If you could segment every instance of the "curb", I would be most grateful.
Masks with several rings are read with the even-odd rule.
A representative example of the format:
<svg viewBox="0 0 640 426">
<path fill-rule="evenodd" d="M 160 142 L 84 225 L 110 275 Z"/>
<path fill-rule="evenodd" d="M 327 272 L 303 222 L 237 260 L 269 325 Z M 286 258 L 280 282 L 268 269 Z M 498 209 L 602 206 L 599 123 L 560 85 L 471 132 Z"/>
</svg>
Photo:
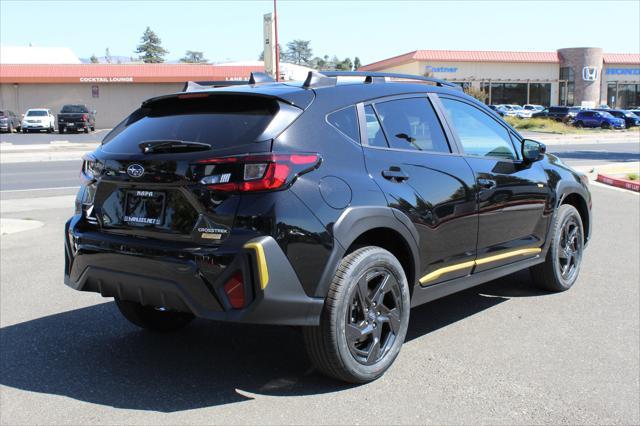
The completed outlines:
<svg viewBox="0 0 640 426">
<path fill-rule="evenodd" d="M 640 182 L 627 180 L 628 179 L 617 178 L 602 174 L 598 174 L 596 180 L 598 182 L 616 187 L 625 189 L 630 190 L 636 192 L 640 192 Z"/>
</svg>

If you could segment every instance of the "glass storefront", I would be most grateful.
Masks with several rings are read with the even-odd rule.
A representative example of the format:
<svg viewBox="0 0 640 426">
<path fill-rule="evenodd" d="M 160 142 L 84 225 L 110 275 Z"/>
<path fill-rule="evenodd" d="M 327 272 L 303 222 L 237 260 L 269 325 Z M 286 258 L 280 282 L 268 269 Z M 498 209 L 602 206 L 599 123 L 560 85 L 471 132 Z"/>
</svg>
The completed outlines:
<svg viewBox="0 0 640 426">
<path fill-rule="evenodd" d="M 530 83 L 529 92 L 529 102 L 527 103 L 546 106 L 551 106 L 551 83 Z"/>
<path fill-rule="evenodd" d="M 640 84 L 631 84 L 625 83 L 609 82 L 607 86 L 607 104 L 612 107 L 626 109 L 640 106 Z"/>
<path fill-rule="evenodd" d="M 566 106 L 574 106 L 574 83 L 575 79 L 573 67 L 560 67 L 559 86 L 559 105 Z"/>
<path fill-rule="evenodd" d="M 497 104 L 515 104 L 522 105 L 527 103 L 527 83 L 492 83 L 491 94 L 492 103 Z"/>
</svg>

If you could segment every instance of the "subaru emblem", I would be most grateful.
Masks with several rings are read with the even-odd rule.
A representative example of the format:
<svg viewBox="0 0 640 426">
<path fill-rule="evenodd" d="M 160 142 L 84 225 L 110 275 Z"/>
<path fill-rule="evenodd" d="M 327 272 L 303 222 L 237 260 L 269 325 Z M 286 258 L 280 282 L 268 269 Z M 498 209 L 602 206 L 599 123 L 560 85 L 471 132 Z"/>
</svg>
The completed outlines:
<svg viewBox="0 0 640 426">
<path fill-rule="evenodd" d="M 133 164 L 129 165 L 127 169 L 127 173 L 130 177 L 134 178 L 138 178 L 142 176 L 143 175 L 145 171 L 143 166 L 139 164 Z"/>
</svg>

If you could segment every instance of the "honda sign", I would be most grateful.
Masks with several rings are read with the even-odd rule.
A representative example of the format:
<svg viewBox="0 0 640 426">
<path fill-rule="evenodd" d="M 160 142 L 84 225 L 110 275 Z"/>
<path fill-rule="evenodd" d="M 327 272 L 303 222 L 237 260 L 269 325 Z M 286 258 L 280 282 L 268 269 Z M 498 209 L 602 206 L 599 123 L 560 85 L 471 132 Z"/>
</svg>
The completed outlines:
<svg viewBox="0 0 640 426">
<path fill-rule="evenodd" d="M 597 67 L 584 66 L 582 70 L 582 77 L 584 81 L 596 81 L 598 77 L 598 71 Z"/>
</svg>

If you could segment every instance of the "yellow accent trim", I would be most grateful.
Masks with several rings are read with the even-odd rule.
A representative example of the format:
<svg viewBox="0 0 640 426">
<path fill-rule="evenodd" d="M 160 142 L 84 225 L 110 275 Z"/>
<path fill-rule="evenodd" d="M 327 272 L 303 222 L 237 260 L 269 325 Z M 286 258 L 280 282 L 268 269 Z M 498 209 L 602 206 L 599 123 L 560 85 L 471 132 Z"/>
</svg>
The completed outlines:
<svg viewBox="0 0 640 426">
<path fill-rule="evenodd" d="M 255 251 L 257 263 L 260 286 L 263 290 L 267 287 L 269 280 L 269 276 L 265 253 L 262 244 L 257 242 L 249 243 L 244 245 L 244 249 L 251 249 Z"/>
<path fill-rule="evenodd" d="M 537 254 L 541 252 L 541 248 L 529 248 L 525 249 L 520 249 L 508 252 L 479 259 L 475 261 L 476 265 L 480 265 L 497 261 L 512 257 L 523 255 L 528 255 Z"/>
<path fill-rule="evenodd" d="M 419 279 L 420 284 L 423 285 L 438 278 L 442 275 L 451 272 L 474 266 L 481 265 L 517 256 L 524 255 L 537 254 L 541 252 L 541 248 L 529 248 L 525 249 L 520 249 L 478 259 L 472 261 L 468 261 L 452 265 L 435 270 Z"/>
<path fill-rule="evenodd" d="M 461 263 L 452 265 L 435 270 L 426 275 L 419 280 L 420 284 L 424 284 L 430 281 L 434 280 L 438 278 L 443 274 L 474 266 L 476 261 L 469 261 Z"/>
</svg>

